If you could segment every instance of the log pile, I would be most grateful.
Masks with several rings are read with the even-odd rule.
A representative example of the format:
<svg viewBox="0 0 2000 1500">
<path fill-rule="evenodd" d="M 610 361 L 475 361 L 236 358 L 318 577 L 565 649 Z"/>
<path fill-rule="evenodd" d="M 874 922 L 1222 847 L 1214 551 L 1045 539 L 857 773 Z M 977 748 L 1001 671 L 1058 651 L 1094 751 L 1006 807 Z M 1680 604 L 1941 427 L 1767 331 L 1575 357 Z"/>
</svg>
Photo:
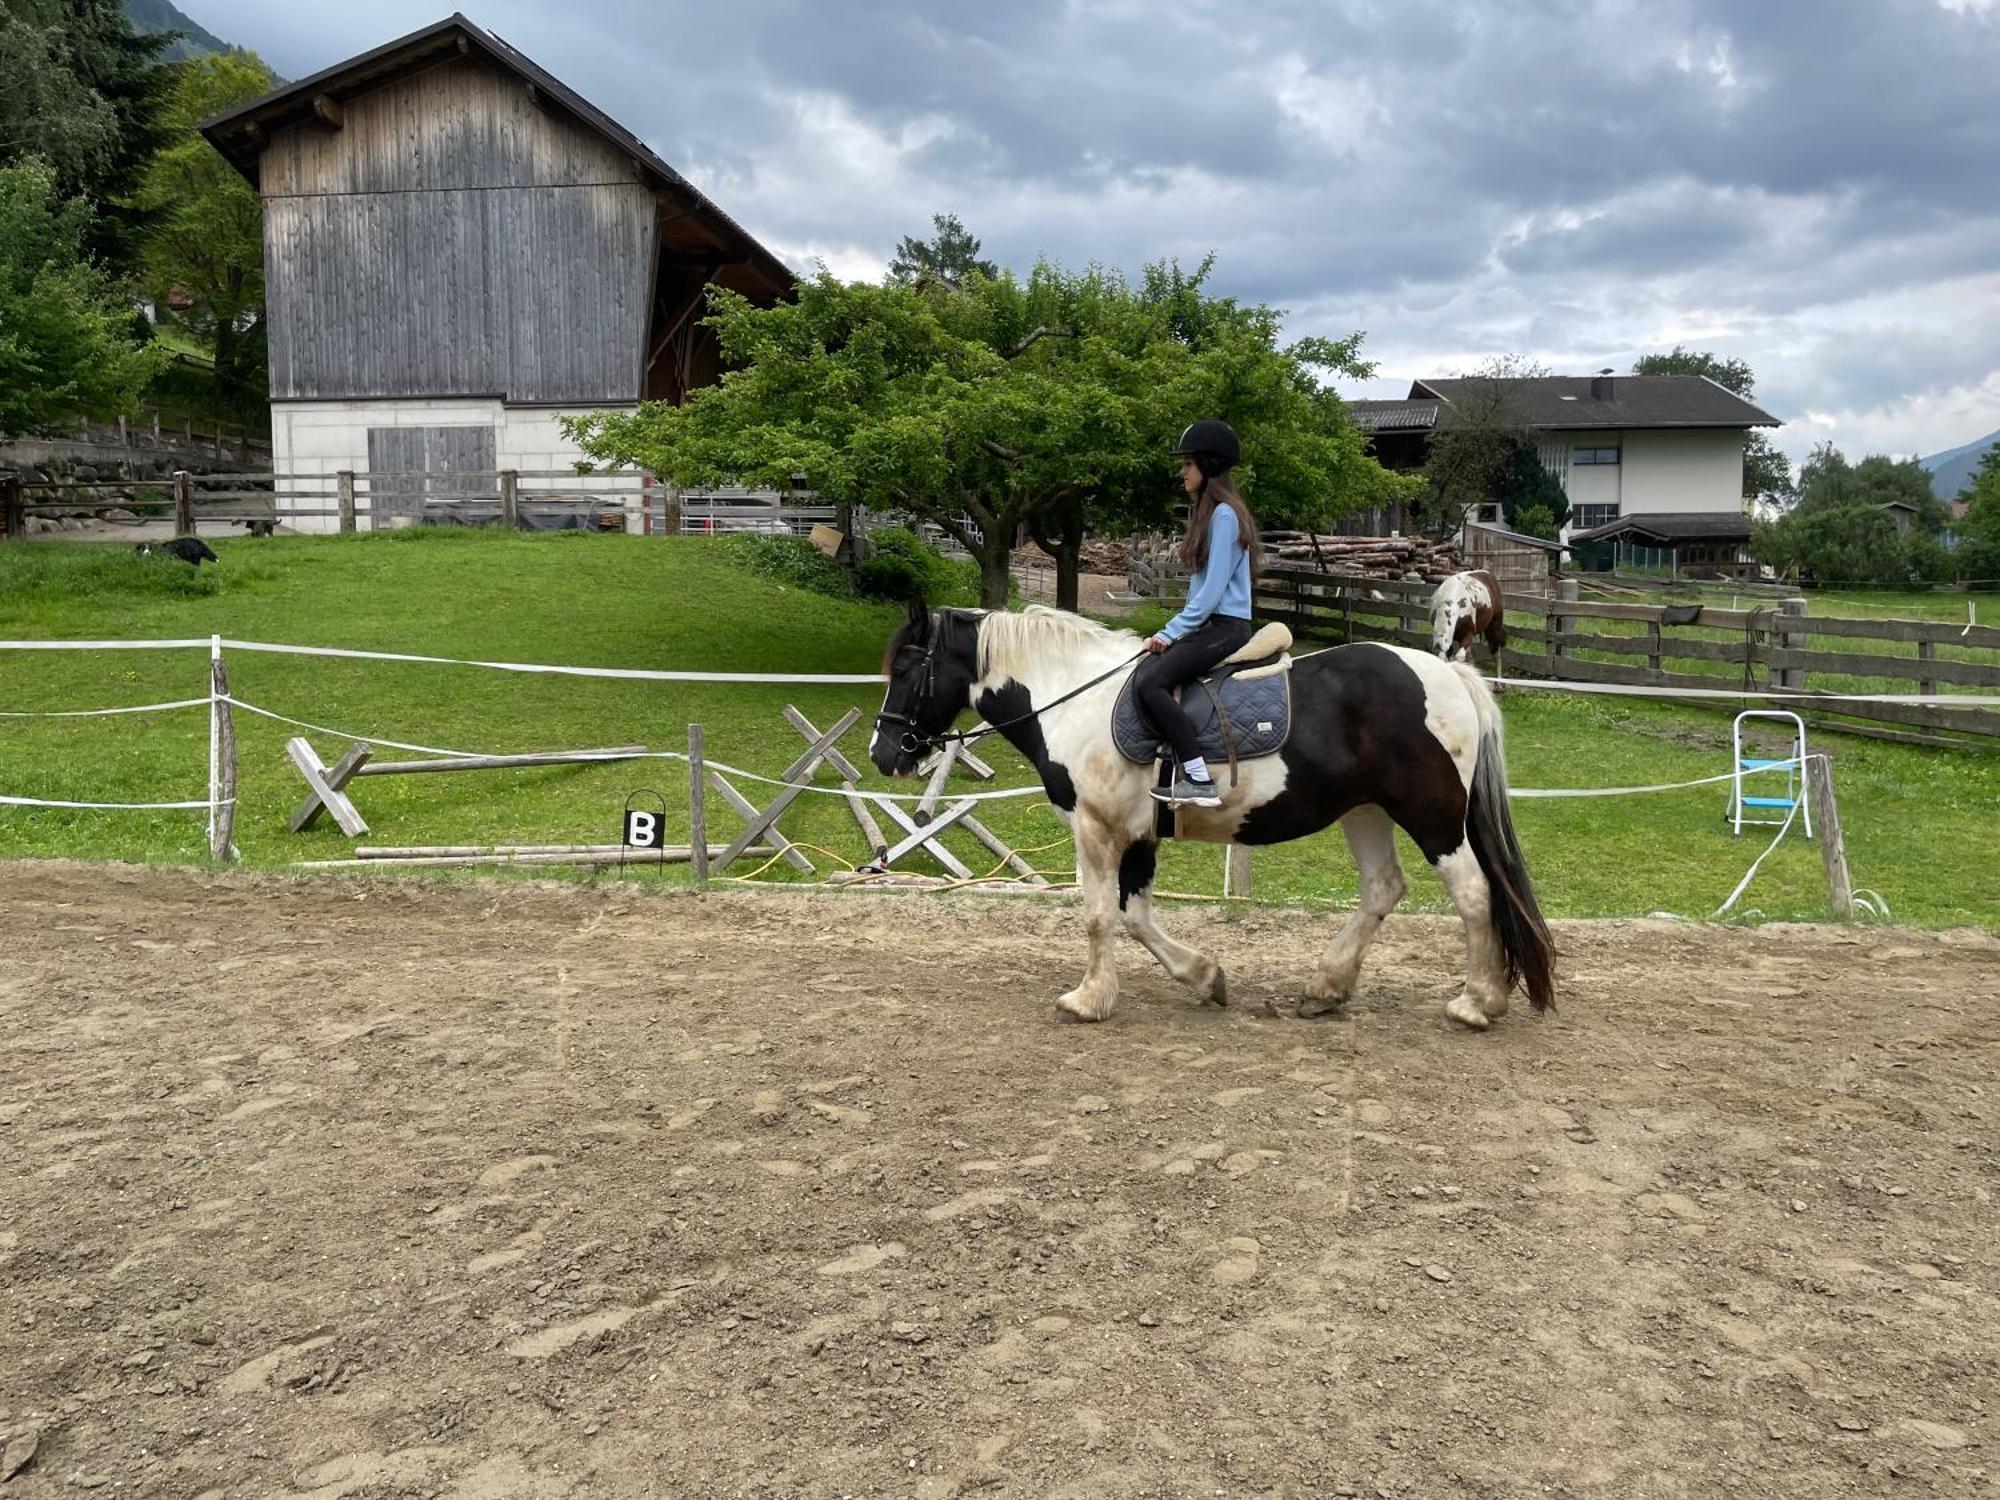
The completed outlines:
<svg viewBox="0 0 2000 1500">
<path fill-rule="evenodd" d="M 1401 579 L 1436 583 L 1466 567 L 1456 544 L 1450 541 L 1432 541 L 1418 537 L 1365 537 L 1273 531 L 1262 534 L 1266 560 L 1295 566 L 1324 567 L 1327 572 L 1381 579 Z"/>
<path fill-rule="evenodd" d="M 1079 556 L 1079 571 L 1084 574 L 1122 576 L 1127 572 L 1132 551 L 1132 543 L 1127 539 L 1086 538 L 1081 545 Z M 1053 566 L 1053 559 L 1031 541 L 1015 549 L 1012 560 L 1018 565 L 1034 565 Z"/>
</svg>

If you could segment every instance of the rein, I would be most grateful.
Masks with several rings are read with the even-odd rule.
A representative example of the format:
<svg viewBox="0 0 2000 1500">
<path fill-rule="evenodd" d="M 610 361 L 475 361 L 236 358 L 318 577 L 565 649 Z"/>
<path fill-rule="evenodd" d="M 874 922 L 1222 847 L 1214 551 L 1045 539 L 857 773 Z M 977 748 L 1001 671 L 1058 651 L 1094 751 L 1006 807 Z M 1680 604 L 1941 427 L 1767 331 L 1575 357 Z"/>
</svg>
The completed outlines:
<svg viewBox="0 0 2000 1500">
<path fill-rule="evenodd" d="M 883 725 L 903 726 L 899 746 L 903 753 L 914 754 L 922 748 L 941 752 L 949 743 L 972 744 L 989 735 L 1031 720 L 1113 677 L 1148 654 L 1143 648 L 1103 673 L 1050 701 L 1007 720 L 970 732 L 951 730 L 928 734 L 921 731 L 915 718 L 909 715 L 878 712 L 875 718 L 878 729 Z M 933 630 L 920 669 L 923 675 L 921 691 L 915 708 L 927 704 L 935 698 L 936 653 L 947 628 L 941 625 Z"/>
</svg>

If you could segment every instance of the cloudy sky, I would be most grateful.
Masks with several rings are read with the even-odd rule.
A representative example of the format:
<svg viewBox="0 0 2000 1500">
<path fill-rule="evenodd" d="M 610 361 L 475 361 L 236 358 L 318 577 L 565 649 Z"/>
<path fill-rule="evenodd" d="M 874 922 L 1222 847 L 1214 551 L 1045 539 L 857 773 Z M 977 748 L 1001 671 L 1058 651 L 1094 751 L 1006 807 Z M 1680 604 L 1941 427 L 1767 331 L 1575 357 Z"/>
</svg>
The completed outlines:
<svg viewBox="0 0 2000 1500">
<path fill-rule="evenodd" d="M 1746 359 L 1795 459 L 1829 437 L 1848 452 L 1932 453 L 2000 429 L 2000 0 L 1016 0 L 838 3 L 767 0 L 462 0 L 467 16 L 520 48 L 641 136 L 793 266 L 875 277 L 901 234 L 926 230 L 933 212 L 957 212 L 1001 263 L 1024 269 L 1039 255 L 1135 270 L 1148 260 L 1218 253 L 1216 286 L 1287 310 L 1294 333 L 1365 332 L 1381 375 L 1344 395 L 1402 395 L 1411 377 L 1454 373 L 1509 352 L 1579 375 L 1679 343 Z M 192 18 L 295 79 L 442 17 L 445 8 L 375 0 L 181 0 Z"/>
</svg>

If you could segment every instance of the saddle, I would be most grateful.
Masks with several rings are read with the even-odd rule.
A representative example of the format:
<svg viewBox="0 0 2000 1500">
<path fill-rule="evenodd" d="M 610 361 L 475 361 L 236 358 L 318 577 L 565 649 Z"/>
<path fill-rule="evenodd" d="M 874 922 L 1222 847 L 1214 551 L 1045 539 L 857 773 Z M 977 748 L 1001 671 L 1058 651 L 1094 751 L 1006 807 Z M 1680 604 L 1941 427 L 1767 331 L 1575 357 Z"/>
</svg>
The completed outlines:
<svg viewBox="0 0 2000 1500">
<path fill-rule="evenodd" d="M 1289 674 L 1292 633 L 1284 624 L 1264 624 L 1247 643 L 1204 677 L 1179 689 L 1179 702 L 1193 724 L 1204 758 L 1228 762 L 1233 769 L 1236 761 L 1273 755 L 1287 743 L 1292 718 Z M 1151 764 L 1164 754 L 1164 744 L 1135 696 L 1136 671 L 1124 684 L 1112 710 L 1112 738 L 1121 755 L 1136 764 Z"/>
</svg>

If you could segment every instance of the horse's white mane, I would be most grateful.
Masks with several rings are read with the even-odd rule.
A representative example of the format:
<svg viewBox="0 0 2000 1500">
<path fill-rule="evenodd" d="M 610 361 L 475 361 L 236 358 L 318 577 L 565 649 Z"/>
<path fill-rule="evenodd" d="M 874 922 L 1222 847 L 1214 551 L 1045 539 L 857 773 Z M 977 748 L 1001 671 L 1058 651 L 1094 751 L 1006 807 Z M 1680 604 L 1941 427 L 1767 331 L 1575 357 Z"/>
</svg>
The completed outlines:
<svg viewBox="0 0 2000 1500">
<path fill-rule="evenodd" d="M 1138 638 L 1132 631 L 1112 629 L 1076 614 L 1042 605 L 1032 605 L 1019 612 L 992 611 L 981 618 L 977 667 L 982 680 L 1009 677 L 1026 682 L 1037 669 L 1080 656 L 1102 656 L 1110 650 L 1137 650 Z"/>
</svg>

